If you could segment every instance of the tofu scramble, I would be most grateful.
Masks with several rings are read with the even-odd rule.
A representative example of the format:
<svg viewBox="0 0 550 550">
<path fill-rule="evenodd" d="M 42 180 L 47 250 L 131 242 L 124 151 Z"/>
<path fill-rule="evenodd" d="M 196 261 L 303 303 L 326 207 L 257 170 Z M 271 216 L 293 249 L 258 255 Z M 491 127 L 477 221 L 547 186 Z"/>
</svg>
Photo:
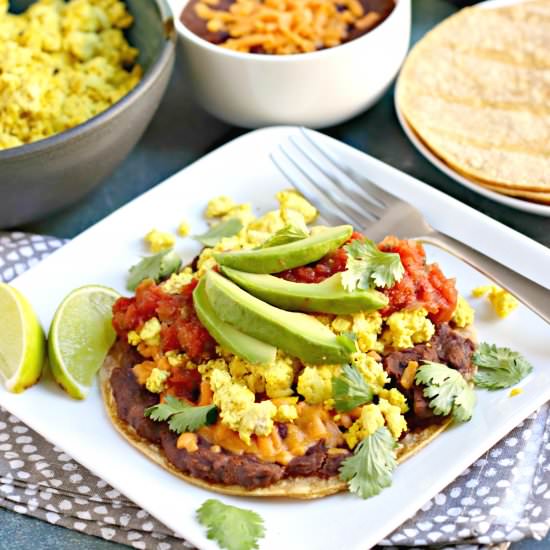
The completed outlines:
<svg viewBox="0 0 550 550">
<path fill-rule="evenodd" d="M 318 212 L 295 189 L 277 192 L 278 208 L 258 216 L 249 203 L 240 204 L 225 195 L 209 201 L 204 212 L 212 227 L 203 234 L 192 236 L 205 247 L 186 266 L 173 248 L 174 234 L 156 235 L 165 248 L 131 266 L 126 287 L 136 294 L 114 302 L 112 321 L 117 337 L 100 371 L 102 393 L 109 417 L 117 431 L 134 447 L 181 479 L 208 489 L 232 495 L 313 499 L 347 490 L 365 499 L 375 496 L 391 484 L 392 471 L 455 422 L 468 422 L 473 416 L 477 401 L 474 386 L 494 391 L 517 384 L 534 369 L 520 353 L 485 342 L 475 343 L 474 309 L 457 291 L 455 279 L 446 277 L 438 264 L 429 262 L 421 243 L 389 235 L 377 243 L 347 224 L 331 227 L 315 225 Z"/>
<path fill-rule="evenodd" d="M 114 328 L 146 359 L 133 367 L 136 377 L 149 391 L 163 395 L 177 394 L 180 381 L 169 374 L 176 368 L 200 374 L 200 402 L 213 402 L 218 408 L 223 431 L 204 428 L 200 431 L 222 447 L 239 452 L 257 452 L 258 439 L 271 437 L 277 423 L 295 424 L 302 414 L 324 415 L 325 436 L 331 432 L 336 446 L 345 442 L 352 450 L 363 438 L 385 425 L 397 441 L 407 429 L 406 413 L 410 410 L 405 395 L 392 385 L 381 361 L 384 353 L 409 349 L 418 344 L 427 344 L 435 334 L 437 323 L 444 321 L 456 328 L 465 328 L 474 322 L 474 312 L 468 302 L 454 291 L 454 282 L 446 287 L 447 280 L 429 265 L 429 279 L 434 285 L 426 299 L 404 298 L 415 284 L 427 289 L 428 281 L 419 281 L 413 267 L 423 261 L 419 248 L 390 236 L 381 245 L 398 251 L 412 270 L 401 284 L 401 291 L 390 294 L 390 306 L 381 311 L 361 312 L 348 315 L 312 314 L 337 335 L 351 333 L 355 335 L 357 348 L 350 360 L 373 390 L 377 401 L 346 414 L 335 414 L 332 396 L 333 380 L 341 374 L 341 365 L 305 365 L 279 349 L 272 365 L 252 364 L 216 344 L 193 315 L 184 323 L 166 324 L 171 311 L 183 311 L 190 303 L 191 294 L 197 283 L 209 271 L 217 268 L 214 253 L 256 248 L 288 224 L 312 224 L 318 215 L 316 209 L 294 190 L 277 192 L 279 208 L 256 218 L 249 203 L 239 204 L 226 195 L 209 200 L 204 216 L 214 224 L 233 218 L 241 220 L 242 229 L 235 235 L 222 238 L 214 247 L 204 247 L 194 264 L 157 285 L 148 280 L 139 286 L 136 294 L 137 302 L 150 311 L 155 301 L 157 316 L 141 321 L 147 314 L 134 310 L 135 320 L 129 319 L 125 301 L 115 308 Z M 307 267 L 282 272 L 278 275 L 293 282 L 317 282 L 344 268 L 341 248 L 320 262 L 312 276 Z M 261 455 L 264 459 L 287 464 L 296 453 L 305 452 L 305 446 L 301 444 L 291 452 L 281 451 Z M 179 436 L 178 449 L 196 445 L 196 435 L 185 433 Z M 169 233 L 163 233 L 163 247 L 151 247 L 152 251 L 173 247 L 175 240 Z M 312 226 L 311 234 L 324 232 L 324 226 Z M 260 403 L 255 399 L 258 394 L 265 397 Z M 151 246 L 150 237 L 154 230 L 145 236 Z M 352 238 L 364 238 L 355 232 Z"/>
<path fill-rule="evenodd" d="M 0 0 L 0 150 L 19 146 L 52 136 L 84 122 L 105 110 L 133 89 L 141 79 L 142 69 L 136 62 L 139 50 L 129 45 L 123 33 L 134 22 L 124 3 L 118 0 L 38 0 L 21 14 L 8 13 L 8 0 Z"/>
</svg>

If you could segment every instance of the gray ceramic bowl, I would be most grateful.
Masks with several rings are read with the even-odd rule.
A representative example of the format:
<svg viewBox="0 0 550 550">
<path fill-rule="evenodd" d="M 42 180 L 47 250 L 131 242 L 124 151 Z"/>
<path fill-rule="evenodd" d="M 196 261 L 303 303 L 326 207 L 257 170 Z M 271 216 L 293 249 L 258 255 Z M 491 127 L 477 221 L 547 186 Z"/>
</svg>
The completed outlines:
<svg viewBox="0 0 550 550">
<path fill-rule="evenodd" d="M 134 24 L 128 33 L 129 42 L 140 50 L 138 61 L 144 69 L 144 76 L 138 85 L 127 95 L 104 112 L 82 124 L 64 132 L 30 144 L 0 151 L 0 227 L 10 227 L 43 217 L 78 200 L 101 182 L 124 159 L 140 138 L 155 112 L 165 91 L 173 67 L 175 47 L 175 34 L 171 10 L 165 0 L 125 0 L 134 18 Z M 10 7 L 21 10 L 33 2 L 27 0 L 10 0 Z"/>
</svg>

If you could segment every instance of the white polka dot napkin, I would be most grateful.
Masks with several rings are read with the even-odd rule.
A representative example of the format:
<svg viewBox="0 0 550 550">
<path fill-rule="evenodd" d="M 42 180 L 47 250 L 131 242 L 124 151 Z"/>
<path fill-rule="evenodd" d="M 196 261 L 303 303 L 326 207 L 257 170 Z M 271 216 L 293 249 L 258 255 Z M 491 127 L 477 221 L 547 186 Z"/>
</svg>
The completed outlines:
<svg viewBox="0 0 550 550">
<path fill-rule="evenodd" d="M 550 528 L 550 405 L 547 404 L 525 421 L 469 468 L 441 493 L 425 504 L 420 511 L 380 544 L 387 547 L 415 547 L 436 546 L 440 549 L 475 550 L 493 545 L 493 549 L 506 550 L 508 541 L 516 541 L 526 537 L 544 538 Z M 52 523 L 144 550 L 166 550 L 194 548 L 103 481 L 78 464 L 60 449 L 49 443 L 8 412 L 0 408 L 0 505 L 15 512 L 30 515 Z M 63 242 L 55 238 L 19 233 L 0 233 L 0 280 L 7 282 L 61 246 Z"/>
</svg>

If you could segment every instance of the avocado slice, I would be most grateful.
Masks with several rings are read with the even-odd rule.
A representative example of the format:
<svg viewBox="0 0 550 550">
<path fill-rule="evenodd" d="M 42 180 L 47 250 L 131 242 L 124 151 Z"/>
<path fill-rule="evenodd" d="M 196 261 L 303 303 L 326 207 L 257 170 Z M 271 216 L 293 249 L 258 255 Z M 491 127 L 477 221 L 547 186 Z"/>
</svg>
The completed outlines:
<svg viewBox="0 0 550 550">
<path fill-rule="evenodd" d="M 277 351 L 275 347 L 258 340 L 240 331 L 234 327 L 222 321 L 216 314 L 207 297 L 205 280 L 203 277 L 193 292 L 193 301 L 196 312 L 199 319 L 214 339 L 223 347 L 240 357 L 253 364 L 272 364 L 275 360 Z"/>
<path fill-rule="evenodd" d="M 347 363 L 355 345 L 347 338 L 335 334 L 315 318 L 306 314 L 286 311 L 262 301 L 243 290 L 234 283 L 213 271 L 209 271 L 206 276 L 206 293 L 209 301 L 220 318 L 248 335 L 269 343 L 307 363 L 314 364 L 340 364 Z"/>
<path fill-rule="evenodd" d="M 272 275 L 247 273 L 226 267 L 221 267 L 221 272 L 238 285 L 256 297 L 285 310 L 308 312 L 319 312 L 339 314 L 345 314 L 374 311 L 385 307 L 388 303 L 388 298 L 383 294 L 375 290 L 354 289 L 351 293 L 342 286 L 342 273 L 337 273 L 320 283 L 314 284 L 290 282 Z"/>
<path fill-rule="evenodd" d="M 299 266 L 303 266 L 320 259 L 328 253 L 336 249 L 348 240 L 354 230 L 349 224 L 330 228 L 319 234 L 286 244 L 267 248 L 221 253 L 214 253 L 214 257 L 220 265 L 251 273 L 276 273 Z"/>
</svg>

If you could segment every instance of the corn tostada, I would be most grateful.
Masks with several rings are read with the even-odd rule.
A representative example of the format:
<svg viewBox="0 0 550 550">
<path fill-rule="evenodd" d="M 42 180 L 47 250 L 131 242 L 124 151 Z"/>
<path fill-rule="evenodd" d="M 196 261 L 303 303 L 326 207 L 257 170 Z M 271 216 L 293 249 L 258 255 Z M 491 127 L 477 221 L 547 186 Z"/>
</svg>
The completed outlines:
<svg viewBox="0 0 550 550">
<path fill-rule="evenodd" d="M 136 267 L 130 272 L 137 286 L 134 297 L 118 299 L 113 308 L 113 324 L 118 336 L 100 372 L 104 403 L 115 428 L 136 448 L 169 471 L 191 483 L 223 493 L 252 496 L 275 496 L 310 499 L 349 489 L 367 498 L 390 484 L 395 465 L 423 447 L 445 429 L 453 419 L 463 421 L 470 419 L 476 401 L 471 382 L 474 374 L 473 311 L 436 264 L 427 262 L 422 244 L 389 236 L 377 245 L 348 225 L 335 227 L 311 226 L 318 212 L 304 198 L 292 191 L 278 192 L 279 208 L 256 219 L 249 205 L 238 205 L 224 196 L 209 202 L 206 216 L 218 219 L 199 256 L 181 271 L 179 260 L 169 261 L 174 252 L 163 252 L 145 261 L 157 271 Z"/>
</svg>

